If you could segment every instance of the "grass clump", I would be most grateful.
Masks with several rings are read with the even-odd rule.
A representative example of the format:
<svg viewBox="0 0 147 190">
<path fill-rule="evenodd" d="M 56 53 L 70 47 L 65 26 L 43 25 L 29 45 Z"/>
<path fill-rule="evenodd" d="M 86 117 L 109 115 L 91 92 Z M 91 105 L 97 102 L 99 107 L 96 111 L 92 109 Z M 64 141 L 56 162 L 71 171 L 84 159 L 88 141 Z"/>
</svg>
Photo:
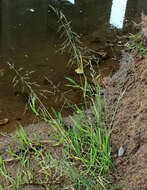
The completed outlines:
<svg viewBox="0 0 147 190">
<path fill-rule="evenodd" d="M 113 166 L 111 159 L 111 147 L 110 140 L 111 130 L 108 119 L 108 115 L 104 111 L 105 106 L 104 101 L 101 96 L 101 88 L 96 80 L 94 71 L 92 69 L 93 86 L 88 84 L 86 76 L 84 74 L 83 84 L 78 83 L 68 77 L 68 85 L 66 86 L 82 89 L 84 100 L 84 105 L 80 109 L 76 104 L 73 109 L 73 116 L 71 116 L 70 121 L 65 124 L 64 120 L 61 114 L 52 109 L 55 116 L 53 119 L 43 104 L 38 97 L 35 93 L 35 101 L 32 95 L 36 92 L 31 88 L 30 102 L 32 102 L 30 106 L 33 112 L 38 114 L 42 118 L 51 125 L 54 130 L 44 144 L 38 137 L 30 136 L 27 135 L 22 127 L 18 130 L 17 130 L 15 138 L 20 144 L 18 152 L 14 152 L 12 147 L 8 149 L 9 154 L 15 159 L 11 161 L 19 161 L 18 169 L 15 175 L 8 172 L 5 165 L 7 165 L 7 160 L 1 162 L 1 177 L 7 181 L 10 190 L 14 186 L 17 190 L 24 183 L 30 184 L 35 183 L 43 185 L 49 189 L 79 189 L 92 190 L 106 189 L 110 187 L 109 178 L 110 172 Z M 53 151 L 56 147 L 60 153 L 61 152 L 60 156 Z M 64 177 L 65 183 L 62 185 L 60 184 Z M 91 109 L 90 114 L 85 110 L 89 108 Z M 27 87 L 28 89 L 27 83 L 23 83 Z M 54 147 L 51 151 L 49 147 Z M 13 67 L 14 71 L 17 70 Z"/>
<path fill-rule="evenodd" d="M 142 56 L 146 51 L 147 53 L 147 47 L 146 47 L 143 45 L 142 36 L 141 32 L 140 32 L 136 34 L 131 34 L 123 36 L 123 38 L 129 40 L 129 42 L 127 42 L 125 50 L 126 49 L 127 51 L 131 51 L 135 50 L 137 52 L 136 55 L 138 56 Z"/>
<path fill-rule="evenodd" d="M 104 189 L 106 188 L 108 182 L 106 179 L 107 176 L 109 176 L 112 166 L 111 158 L 110 137 L 111 131 L 109 127 L 105 125 L 102 116 L 102 104 L 100 95 L 99 86 L 97 86 L 99 92 L 95 98 L 95 100 L 91 97 L 90 104 L 92 111 L 90 115 L 86 113 L 85 109 L 81 110 L 76 104 L 75 107 L 75 111 L 71 120 L 74 126 L 70 126 L 70 124 L 65 128 L 62 122 L 62 118 L 61 114 L 55 114 L 59 118 L 57 124 L 57 125 L 60 132 L 64 138 L 65 153 L 67 160 L 66 160 L 68 168 L 72 175 L 76 180 L 77 185 L 82 186 L 89 189 L 99 189 L 100 187 Z M 87 91 L 90 92 L 90 90 L 88 87 Z M 92 92 L 91 94 L 87 96 L 91 96 L 92 96 Z M 68 161 L 71 161 L 70 165 Z M 91 119 L 90 117 L 91 114 Z"/>
</svg>

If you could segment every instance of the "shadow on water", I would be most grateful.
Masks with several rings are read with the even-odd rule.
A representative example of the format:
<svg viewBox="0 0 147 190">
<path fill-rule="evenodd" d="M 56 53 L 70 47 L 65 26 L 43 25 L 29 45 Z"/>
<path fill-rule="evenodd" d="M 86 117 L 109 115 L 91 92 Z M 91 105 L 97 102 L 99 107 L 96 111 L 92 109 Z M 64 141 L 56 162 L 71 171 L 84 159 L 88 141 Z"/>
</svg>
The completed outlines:
<svg viewBox="0 0 147 190">
<path fill-rule="evenodd" d="M 57 25 L 55 17 L 49 9 L 49 3 L 61 9 L 67 17 L 72 23 L 73 30 L 77 32 L 81 37 L 81 41 L 87 46 L 95 50 L 101 50 L 105 48 L 107 42 L 115 44 L 119 35 L 132 30 L 132 26 L 129 22 L 129 20 L 133 20 L 139 22 L 140 18 L 140 13 L 142 9 L 147 12 L 146 0 L 125 0 L 121 1 L 111 0 L 49 0 L 26 0 L 22 1 L 18 0 L 1 0 L 0 3 L 0 79 L 0 119 L 7 118 L 9 119 L 9 123 L 5 126 L 0 126 L 0 130 L 4 132 L 9 132 L 13 130 L 17 127 L 19 122 L 25 125 L 33 121 L 29 111 L 24 114 L 25 110 L 24 109 L 26 102 L 25 97 L 20 94 L 20 88 L 13 89 L 11 82 L 13 74 L 9 69 L 7 63 L 15 64 L 16 68 L 24 67 L 24 70 L 35 71 L 35 72 L 32 76 L 31 80 L 36 82 L 44 89 L 50 90 L 50 87 L 44 78 L 45 77 L 52 81 L 55 85 L 59 85 L 60 93 L 48 96 L 46 104 L 49 108 L 53 106 L 57 111 L 60 111 L 64 101 L 59 98 L 61 93 L 66 93 L 67 98 L 75 103 L 79 103 L 81 99 L 78 91 L 74 91 L 67 89 L 64 85 L 66 82 L 64 77 L 69 76 L 75 79 L 77 77 L 73 70 L 67 66 L 68 56 L 56 52 L 60 46 L 60 41 L 56 32 L 57 28 Z M 98 67 L 98 71 L 104 76 L 113 74 L 119 67 L 119 63 L 111 57 L 107 60 L 104 60 Z M 63 115 L 68 115 L 70 113 L 70 109 L 65 107 L 62 111 Z"/>
</svg>

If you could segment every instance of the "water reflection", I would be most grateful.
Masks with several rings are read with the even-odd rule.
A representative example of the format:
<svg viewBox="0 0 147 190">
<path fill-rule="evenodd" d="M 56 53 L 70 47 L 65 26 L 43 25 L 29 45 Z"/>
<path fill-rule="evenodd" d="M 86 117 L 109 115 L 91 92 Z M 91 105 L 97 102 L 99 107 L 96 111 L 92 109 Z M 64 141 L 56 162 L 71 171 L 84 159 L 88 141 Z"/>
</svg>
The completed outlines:
<svg viewBox="0 0 147 190">
<path fill-rule="evenodd" d="M 75 0 L 68 0 L 70 3 L 75 4 Z"/>
<path fill-rule="evenodd" d="M 125 18 L 125 14 L 127 5 L 127 1 L 129 0 L 113 0 L 110 19 L 110 24 L 118 28 L 118 29 L 122 29 L 123 27 L 124 20 Z"/>
<path fill-rule="evenodd" d="M 42 4 L 40 0 L 23 1 L 23 2 L 18 1 L 14 1 L 12 2 L 9 0 L 3 0 L 0 2 L 1 6 L 1 27 L 1 46 L 2 50 L 6 50 L 7 51 L 11 49 L 16 49 L 18 52 L 18 49 L 28 48 L 31 44 L 37 43 L 42 39 L 46 37 L 47 25 L 47 16 L 48 6 L 48 2 L 49 1 L 45 0 Z M 37 47 L 41 44 L 36 44 Z M 40 40 L 35 40 L 38 39 Z"/>
</svg>

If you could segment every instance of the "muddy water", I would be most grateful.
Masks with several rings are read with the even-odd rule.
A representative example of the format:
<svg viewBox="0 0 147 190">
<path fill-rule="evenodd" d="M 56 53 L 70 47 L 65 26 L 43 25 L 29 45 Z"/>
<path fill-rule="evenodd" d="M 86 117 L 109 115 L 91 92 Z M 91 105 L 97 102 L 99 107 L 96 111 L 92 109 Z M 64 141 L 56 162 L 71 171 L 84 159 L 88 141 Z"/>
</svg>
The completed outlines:
<svg viewBox="0 0 147 190">
<path fill-rule="evenodd" d="M 9 123 L 4 126 L 0 126 L 0 132 L 9 132 L 15 129 L 18 125 L 18 123 L 25 125 L 36 121 L 30 111 L 26 111 L 25 107 L 27 100 L 26 94 L 21 94 L 21 87 L 13 88 L 11 82 L 14 74 L 8 67 L 8 63 L 15 64 L 16 69 L 17 68 L 23 67 L 24 71 L 36 71 L 32 75 L 30 81 L 35 81 L 40 85 L 39 89 L 46 89 L 55 93 L 47 95 L 47 99 L 45 102 L 49 110 L 53 106 L 57 111 L 61 110 L 64 115 L 69 114 L 70 110 L 67 106 L 63 107 L 65 101 L 61 96 L 63 93 L 72 103 L 79 103 L 81 100 L 79 92 L 80 91 L 70 90 L 63 85 L 66 83 L 65 77 L 68 76 L 76 79 L 77 77 L 75 73 L 71 68 L 67 67 L 68 56 L 56 52 L 60 46 L 59 34 L 56 33 L 57 25 L 55 16 L 49 8 L 49 3 L 59 8 L 61 8 L 64 13 L 72 22 L 73 30 L 77 32 L 81 37 L 81 41 L 87 46 L 96 50 L 104 50 L 106 43 L 116 44 L 116 39 L 122 34 L 132 30 L 132 26 L 128 20 L 133 20 L 139 22 L 140 18 L 140 13 L 142 9 L 147 13 L 147 4 L 146 0 L 122 0 L 122 5 L 115 0 L 72 0 L 68 1 L 64 0 L 22 0 L 2 0 L 0 3 L 0 119 L 7 118 L 9 119 Z M 100 64 L 97 69 L 104 76 L 113 74 L 119 67 L 118 61 L 114 59 L 116 55 L 114 51 L 111 57 Z M 45 79 L 45 77 L 52 81 L 55 86 L 58 86 L 58 90 L 48 83 Z"/>
</svg>

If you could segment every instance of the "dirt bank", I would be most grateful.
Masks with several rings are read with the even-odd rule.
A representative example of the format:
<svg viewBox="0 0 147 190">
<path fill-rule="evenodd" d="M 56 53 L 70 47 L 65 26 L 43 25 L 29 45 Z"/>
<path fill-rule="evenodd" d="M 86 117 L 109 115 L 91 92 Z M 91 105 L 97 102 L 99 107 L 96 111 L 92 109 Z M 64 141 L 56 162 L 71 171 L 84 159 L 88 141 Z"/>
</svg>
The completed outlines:
<svg viewBox="0 0 147 190">
<path fill-rule="evenodd" d="M 135 58 L 133 54 L 127 56 L 126 64 L 125 64 L 123 77 L 124 81 L 122 88 L 126 90 L 125 94 L 120 103 L 119 108 L 117 112 L 113 127 L 112 138 L 112 153 L 116 170 L 114 173 L 117 183 L 123 184 L 122 189 L 125 190 L 147 190 L 147 53 L 142 57 Z M 144 44 L 147 45 L 146 41 L 147 37 L 147 19 L 143 19 L 143 31 L 142 35 Z M 118 157 L 118 151 L 121 146 L 125 147 L 125 153 L 123 157 Z M 118 74 L 113 78 L 118 80 Z"/>
<path fill-rule="evenodd" d="M 147 54 L 145 54 L 143 59 L 137 60 L 136 59 L 131 63 L 131 67 L 128 68 L 125 79 L 124 88 L 126 88 L 126 92 L 119 105 L 119 108 L 117 112 L 113 127 L 112 138 L 112 145 L 113 157 L 117 170 L 115 173 L 116 181 L 124 185 L 123 190 L 143 190 L 147 189 Z M 121 157 L 117 157 L 118 151 L 122 145 L 126 150 L 124 156 L 120 158 Z"/>
</svg>

